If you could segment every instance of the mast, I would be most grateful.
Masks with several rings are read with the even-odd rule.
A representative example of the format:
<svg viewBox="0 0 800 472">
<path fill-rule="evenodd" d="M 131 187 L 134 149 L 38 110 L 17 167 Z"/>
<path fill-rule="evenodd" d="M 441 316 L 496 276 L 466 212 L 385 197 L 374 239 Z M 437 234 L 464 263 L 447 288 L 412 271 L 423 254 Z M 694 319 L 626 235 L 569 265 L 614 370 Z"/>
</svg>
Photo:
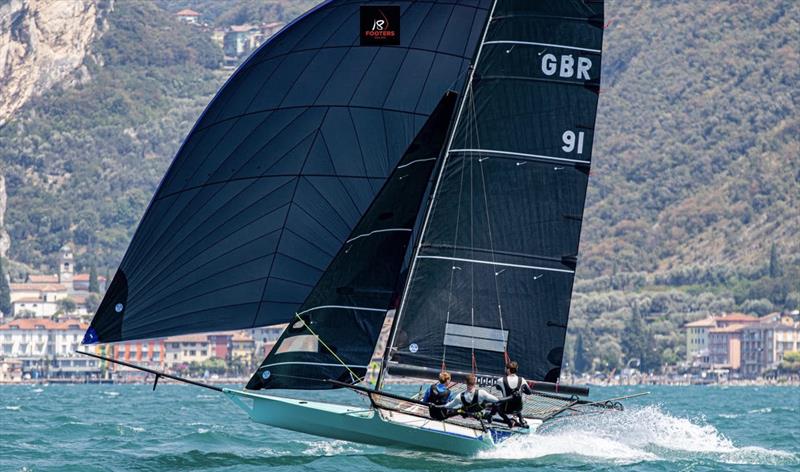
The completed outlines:
<svg viewBox="0 0 800 472">
<path fill-rule="evenodd" d="M 382 363 L 376 385 L 376 389 L 382 389 L 388 362 L 395 341 L 400 319 L 404 310 L 410 284 L 411 278 L 415 270 L 417 261 L 429 220 L 450 152 L 457 127 L 458 127 L 464 108 L 470 94 L 470 90 L 474 79 L 475 67 L 479 60 L 494 13 L 498 0 L 492 0 L 491 6 L 481 36 L 474 59 L 469 68 L 467 80 L 462 91 L 460 101 L 453 125 L 450 129 L 447 143 L 434 187 L 425 212 L 422 228 L 417 239 L 417 243 L 412 256 L 411 263 L 404 286 L 400 304 L 392 323 L 391 333 L 384 352 Z"/>
</svg>

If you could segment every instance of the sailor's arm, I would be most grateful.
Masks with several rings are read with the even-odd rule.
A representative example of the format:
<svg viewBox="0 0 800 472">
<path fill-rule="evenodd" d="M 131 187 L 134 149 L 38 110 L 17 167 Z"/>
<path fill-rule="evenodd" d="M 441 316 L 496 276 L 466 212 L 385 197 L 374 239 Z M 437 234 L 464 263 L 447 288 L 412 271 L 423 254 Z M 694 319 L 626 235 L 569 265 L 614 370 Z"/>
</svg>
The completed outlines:
<svg viewBox="0 0 800 472">
<path fill-rule="evenodd" d="M 527 395 L 529 395 L 533 394 L 533 390 L 530 387 L 527 380 L 523 378 L 520 377 L 521 385 L 521 391 Z"/>
<path fill-rule="evenodd" d="M 448 402 L 444 405 L 443 404 L 442 408 L 452 409 L 456 409 L 460 407 L 461 405 L 460 396 L 455 396 L 457 397 L 453 398 Z"/>
<path fill-rule="evenodd" d="M 499 401 L 498 397 L 495 396 L 483 390 L 479 390 L 479 398 L 480 402 L 484 403 L 488 402 L 489 403 L 495 403 Z"/>
</svg>

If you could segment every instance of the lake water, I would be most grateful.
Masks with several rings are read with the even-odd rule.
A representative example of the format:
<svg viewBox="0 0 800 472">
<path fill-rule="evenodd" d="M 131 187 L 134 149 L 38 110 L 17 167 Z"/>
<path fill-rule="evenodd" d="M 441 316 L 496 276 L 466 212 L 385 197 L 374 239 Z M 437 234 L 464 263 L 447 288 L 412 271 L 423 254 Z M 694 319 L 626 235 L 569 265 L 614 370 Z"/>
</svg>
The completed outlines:
<svg viewBox="0 0 800 472">
<path fill-rule="evenodd" d="M 644 471 L 701 470 L 800 470 L 800 387 L 636 387 L 592 388 L 592 399 L 651 390 L 653 395 L 631 401 L 626 412 L 565 420 L 523 440 L 505 443 L 495 450 L 470 458 L 455 458 L 439 454 L 396 450 L 317 438 L 255 424 L 221 394 L 190 386 L 162 385 L 154 392 L 146 385 L 0 386 L 0 471 L 213 470 L 236 471 L 344 471 L 465 470 L 640 470 Z M 332 401 L 354 400 L 351 392 L 337 391 L 311 395 Z M 395 391 L 410 393 L 409 387 L 393 387 Z"/>
</svg>

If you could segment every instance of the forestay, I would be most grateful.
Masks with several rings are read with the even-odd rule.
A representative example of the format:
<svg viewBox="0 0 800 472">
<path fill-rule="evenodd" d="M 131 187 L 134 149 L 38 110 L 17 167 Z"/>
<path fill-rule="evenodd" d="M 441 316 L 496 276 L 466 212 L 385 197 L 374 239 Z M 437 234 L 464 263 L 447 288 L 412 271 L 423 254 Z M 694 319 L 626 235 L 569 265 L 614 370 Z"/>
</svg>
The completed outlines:
<svg viewBox="0 0 800 472">
<path fill-rule="evenodd" d="M 258 50 L 237 70 L 210 104 L 181 147 L 148 208 L 85 337 L 84 343 L 109 342 L 217 330 L 239 329 L 285 322 L 298 310 L 444 93 L 462 83 L 486 18 L 488 1 L 399 1 L 402 28 L 398 46 L 359 46 L 359 6 L 382 2 L 338 0 L 326 2 L 287 27 Z"/>
<path fill-rule="evenodd" d="M 518 360 L 525 378 L 556 382 L 560 372 L 590 164 L 600 80 L 603 15 L 602 2 L 576 0 L 559 2 L 498 0 L 478 52 L 474 72 L 466 89 L 442 169 L 435 188 L 396 323 L 390 359 L 400 364 L 471 371 L 486 374 L 502 374 L 507 357 Z"/>
<path fill-rule="evenodd" d="M 248 383 L 247 389 L 276 388 L 317 389 L 337 388 L 328 379 L 355 384 L 364 377 L 387 312 L 399 298 L 401 270 L 418 213 L 435 165 L 444 145 L 456 101 L 456 93 L 448 93 L 443 98 L 375 199 L 270 353 Z"/>
</svg>

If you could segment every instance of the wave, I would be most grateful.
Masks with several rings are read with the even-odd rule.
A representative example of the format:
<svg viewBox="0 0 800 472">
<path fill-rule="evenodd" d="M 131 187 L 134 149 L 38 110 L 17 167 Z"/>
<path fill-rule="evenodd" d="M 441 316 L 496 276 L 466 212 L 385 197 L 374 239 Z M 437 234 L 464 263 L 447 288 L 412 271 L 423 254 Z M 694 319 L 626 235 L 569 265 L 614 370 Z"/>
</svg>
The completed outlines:
<svg viewBox="0 0 800 472">
<path fill-rule="evenodd" d="M 482 453 L 477 457 L 489 459 L 531 459 L 552 456 L 576 456 L 620 464 L 655 461 L 668 461 L 673 462 L 690 460 L 707 461 L 731 464 L 776 465 L 800 464 L 800 457 L 789 452 L 758 447 L 738 447 L 713 426 L 702 421 L 676 417 L 662 411 L 659 406 L 648 406 L 619 412 L 588 416 L 578 416 L 555 421 L 541 432 L 529 436 L 510 439 L 493 450 Z"/>
</svg>

